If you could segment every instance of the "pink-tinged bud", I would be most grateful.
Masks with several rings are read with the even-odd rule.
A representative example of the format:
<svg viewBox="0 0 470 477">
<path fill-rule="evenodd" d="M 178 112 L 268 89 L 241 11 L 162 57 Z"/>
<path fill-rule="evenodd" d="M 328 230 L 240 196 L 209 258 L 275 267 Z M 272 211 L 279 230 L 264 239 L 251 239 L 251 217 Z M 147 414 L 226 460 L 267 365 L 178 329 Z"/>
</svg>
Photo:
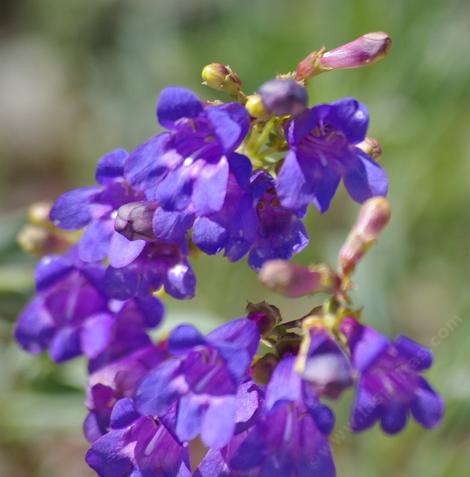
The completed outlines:
<svg viewBox="0 0 470 477">
<path fill-rule="evenodd" d="M 370 199 L 363 204 L 361 208 L 356 222 L 340 251 L 339 256 L 340 263 L 343 273 L 347 274 L 352 271 L 371 245 L 375 242 L 389 221 L 391 214 L 389 203 L 387 199 L 383 197 L 376 197 Z"/>
<path fill-rule="evenodd" d="M 367 137 L 363 141 L 355 146 L 361 149 L 364 153 L 368 154 L 374 161 L 379 161 L 382 153 L 382 149 L 380 144 L 375 138 Z"/>
<path fill-rule="evenodd" d="M 319 61 L 319 68 L 322 70 L 342 69 L 357 68 L 371 64 L 385 57 L 391 46 L 391 39 L 385 32 L 370 32 L 348 43 L 323 54 Z"/>
<path fill-rule="evenodd" d="M 295 77 L 297 81 L 305 81 L 320 73 L 338 69 L 348 69 L 362 67 L 376 62 L 385 57 L 391 46 L 391 39 L 385 32 L 370 32 L 346 44 L 329 51 L 322 50 L 312 52 L 297 65 Z"/>
<path fill-rule="evenodd" d="M 260 281 L 268 288 L 287 297 L 293 298 L 315 293 L 324 292 L 332 292 L 338 287 L 338 277 L 330 268 L 325 265 L 319 265 L 308 267 L 303 267 L 289 262 L 285 260 L 272 260 L 265 263 L 261 269 L 258 276 Z"/>
<path fill-rule="evenodd" d="M 119 207 L 115 221 L 115 230 L 123 235 L 130 240 L 153 240 L 154 238 L 152 223 L 155 210 L 157 206 L 155 203 L 143 202 L 131 202 Z"/>
<path fill-rule="evenodd" d="M 248 319 L 252 320 L 258 327 L 261 336 L 267 336 L 271 332 L 273 328 L 281 322 L 282 318 L 279 309 L 273 305 L 272 305 L 265 301 L 258 303 L 248 303 L 246 310 Z"/>
<path fill-rule="evenodd" d="M 323 53 L 323 49 L 319 51 L 315 51 L 311 53 L 301 61 L 298 64 L 296 68 L 295 77 L 296 81 L 305 81 L 312 77 L 320 72 L 319 67 L 319 61 Z"/>
<path fill-rule="evenodd" d="M 242 83 L 238 75 L 232 71 L 232 70 L 228 65 L 224 65 L 220 63 L 214 63 L 207 65 L 203 68 L 201 76 L 202 76 L 203 84 L 213 89 L 231 94 L 232 95 L 237 95 L 241 89 Z"/>
</svg>

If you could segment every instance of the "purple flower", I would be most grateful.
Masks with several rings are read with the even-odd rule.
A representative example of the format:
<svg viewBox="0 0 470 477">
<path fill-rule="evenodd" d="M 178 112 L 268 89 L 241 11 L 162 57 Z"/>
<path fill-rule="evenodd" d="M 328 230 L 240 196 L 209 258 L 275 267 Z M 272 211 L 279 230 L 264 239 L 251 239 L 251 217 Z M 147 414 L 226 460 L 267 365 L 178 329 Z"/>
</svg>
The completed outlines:
<svg viewBox="0 0 470 477">
<path fill-rule="evenodd" d="M 297 214 L 286 208 L 281 204 L 277 195 L 272 177 L 264 172 L 259 171 L 253 175 L 251 182 L 252 191 L 255 198 L 257 221 L 256 238 L 249 253 L 248 262 L 252 268 L 258 269 L 267 261 L 273 259 L 289 259 L 295 254 L 303 250 L 308 243 L 308 235 L 300 218 L 305 214 L 304 210 L 298 212 Z"/>
<path fill-rule="evenodd" d="M 276 194 L 272 177 L 261 170 L 252 175 L 249 181 L 230 181 L 225 203 L 220 211 L 205 217 L 197 218 L 194 224 L 192 239 L 196 245 L 208 254 L 213 254 L 224 250 L 224 254 L 232 261 L 238 260 L 249 252 L 248 262 L 252 268 L 259 269 L 265 261 L 276 258 L 290 259 L 292 255 L 301 251 L 308 243 L 307 233 L 300 219 L 304 212 L 295 213 L 281 205 Z M 241 187 L 239 183 L 243 183 L 246 187 Z"/>
<path fill-rule="evenodd" d="M 117 357 L 150 342 L 144 329 L 156 326 L 160 321 L 163 314 L 163 308 L 159 300 L 150 296 L 127 301 L 110 300 L 102 287 L 104 272 L 103 267 L 84 263 L 78 259 L 76 249 L 72 249 L 66 256 L 50 256 L 42 258 L 36 269 L 36 283 L 37 295 L 26 305 L 17 322 L 15 329 L 15 337 L 23 348 L 33 353 L 37 353 L 47 349 L 52 359 L 58 363 L 83 354 L 93 361 L 109 356 Z"/>
<path fill-rule="evenodd" d="M 351 419 L 351 426 L 354 431 L 360 431 L 370 427 L 379 419 L 384 431 L 391 434 L 401 431 L 406 424 L 409 413 L 424 427 L 431 428 L 437 425 L 441 419 L 444 411 L 443 401 L 422 376 L 421 372 L 429 368 L 432 363 L 432 354 L 429 350 L 408 338 L 399 335 L 392 343 L 373 329 L 348 318 L 342 323 L 342 329 L 348 339 L 353 365 L 360 374 Z"/>
<path fill-rule="evenodd" d="M 167 354 L 162 346 L 147 345 L 116 360 L 111 360 L 93 363 L 96 370 L 91 369 L 91 373 L 88 379 L 86 398 L 86 405 L 89 411 L 84 423 L 84 434 L 91 443 L 109 431 L 111 412 L 116 401 L 126 398 L 131 398 L 144 375 L 150 370 L 166 358 Z"/>
<path fill-rule="evenodd" d="M 86 461 L 89 466 L 94 469 L 99 477 L 192 477 L 189 468 L 189 457 L 187 448 L 178 442 L 161 421 L 146 417 L 139 417 L 125 427 L 121 427 L 121 421 L 124 416 L 135 416 L 131 401 L 124 399 L 116 403 L 111 420 L 112 430 L 108 433 L 96 440 L 86 454 Z"/>
<path fill-rule="evenodd" d="M 169 350 L 173 357 L 164 362 L 148 373 L 144 378 L 136 393 L 136 407 L 140 414 L 155 417 L 161 416 L 176 404 L 175 433 L 181 441 L 190 441 L 200 434 L 205 445 L 212 448 L 222 448 L 232 437 L 236 427 L 237 397 L 239 386 L 245 379 L 247 371 L 259 342 L 259 334 L 256 324 L 247 319 L 237 319 L 219 327 L 204 337 L 196 329 L 189 325 L 181 325 L 172 332 L 169 338 Z"/>
<path fill-rule="evenodd" d="M 249 117 L 242 105 L 235 103 L 205 106 L 191 91 L 177 87 L 168 87 L 161 92 L 157 106 L 157 117 L 160 124 L 169 130 L 151 138 L 132 153 L 126 165 L 126 177 L 131 185 L 137 189 L 143 191 L 148 199 L 157 201 L 161 209 L 157 210 L 154 220 L 154 231 L 157 238 L 179 242 L 186 231 L 190 227 L 195 216 L 202 216 L 219 211 L 222 207 L 225 199 L 230 172 L 235 173 L 240 166 L 240 155 L 233 153 L 248 132 Z"/>
<path fill-rule="evenodd" d="M 121 148 L 104 155 L 97 164 L 96 175 L 97 186 L 83 187 L 66 192 L 58 198 L 52 208 L 50 215 L 52 222 L 57 226 L 65 230 L 76 230 L 87 227 L 80 239 L 78 247 L 80 257 L 83 261 L 90 262 L 102 261 L 108 255 L 112 264 L 114 260 L 122 260 L 125 256 L 130 262 L 139 255 L 146 242 L 142 240 L 131 241 L 115 231 L 115 220 L 118 209 L 127 203 L 142 199 L 143 195 L 133 190 L 123 178 L 124 166 L 129 154 Z"/>
<path fill-rule="evenodd" d="M 361 203 L 370 197 L 386 195 L 388 184 L 386 175 L 382 168 L 355 145 L 365 139 L 368 123 L 368 113 L 366 107 L 352 98 L 344 98 L 329 104 L 318 105 L 290 121 L 286 128 L 286 137 L 290 148 L 280 169 L 276 187 L 282 204 L 286 207 L 296 210 L 303 208 L 312 202 L 323 213 L 327 210 L 338 186 L 341 178 L 350 196 L 356 201 Z"/>
<path fill-rule="evenodd" d="M 105 275 L 105 286 L 110 295 L 118 299 L 123 299 L 148 295 L 163 286 L 167 293 L 177 299 L 188 299 L 194 296 L 196 281 L 195 276 L 184 252 L 179 245 L 157 241 L 153 241 L 146 244 L 139 256 L 129 264 L 126 259 L 107 268 Z"/>
<path fill-rule="evenodd" d="M 268 385 L 264 412 L 250 428 L 234 437 L 227 446 L 218 451 L 211 450 L 200 465 L 195 475 L 199 477 L 224 477 L 228 476 L 249 477 L 272 476 L 272 477 L 291 476 L 333 477 L 336 472 L 326 436 L 331 430 L 333 423 L 333 416 L 330 410 L 320 404 L 314 395 L 309 392 L 299 376 L 293 369 L 295 357 L 286 357 L 277 366 Z"/>
</svg>

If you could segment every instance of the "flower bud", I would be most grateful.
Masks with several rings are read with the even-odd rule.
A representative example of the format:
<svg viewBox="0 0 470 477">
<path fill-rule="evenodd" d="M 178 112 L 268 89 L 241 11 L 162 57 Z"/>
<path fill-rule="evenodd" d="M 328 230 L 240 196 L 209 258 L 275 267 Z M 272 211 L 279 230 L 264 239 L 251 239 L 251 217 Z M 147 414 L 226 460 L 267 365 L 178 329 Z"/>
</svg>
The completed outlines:
<svg viewBox="0 0 470 477">
<path fill-rule="evenodd" d="M 118 209 L 115 221 L 115 230 L 123 235 L 130 240 L 137 240 L 141 239 L 146 240 L 153 240 L 154 238 L 152 223 L 154 213 L 157 207 L 156 203 L 148 202 L 133 202 L 123 205 Z"/>
<path fill-rule="evenodd" d="M 237 95 L 241 89 L 242 83 L 238 75 L 232 71 L 228 65 L 224 65 L 220 63 L 212 63 L 204 67 L 202 71 L 202 76 L 203 84 L 213 89 L 231 94 L 232 95 Z"/>
<path fill-rule="evenodd" d="M 269 334 L 274 327 L 281 322 L 282 318 L 280 312 L 278 308 L 264 301 L 259 303 L 248 303 L 247 308 L 246 306 L 248 320 L 249 319 L 256 323 L 260 332 L 261 336 L 265 336 Z"/>
<path fill-rule="evenodd" d="M 267 82 L 262 85 L 258 92 L 266 109 L 272 113 L 279 116 L 288 115 L 297 115 L 306 109 L 308 102 L 308 95 L 304 87 L 296 81 L 292 79 L 275 79 Z"/>
<path fill-rule="evenodd" d="M 49 202 L 37 202 L 32 204 L 29 208 L 27 213 L 28 221 L 32 224 L 45 227 L 53 227 L 53 226 L 49 218 L 49 214 L 52 207 L 52 204 Z"/>
<path fill-rule="evenodd" d="M 247 96 L 247 100 L 245 104 L 245 108 L 250 116 L 257 119 L 266 119 L 271 115 L 266 109 L 263 104 L 261 96 L 258 94 L 255 94 Z"/>
<path fill-rule="evenodd" d="M 324 53 L 319 60 L 319 66 L 320 70 L 324 70 L 357 68 L 371 64 L 385 57 L 389 50 L 391 45 L 391 39 L 385 32 L 370 32 L 346 44 Z"/>
<path fill-rule="evenodd" d="M 391 213 L 389 203 L 387 199 L 383 197 L 376 197 L 368 200 L 362 206 L 355 224 L 347 238 L 339 253 L 339 259 L 343 273 L 347 274 L 351 272 L 363 256 L 369 247 L 373 244 L 390 220 Z"/>
<path fill-rule="evenodd" d="M 367 137 L 360 143 L 356 147 L 360 148 L 363 152 L 370 156 L 374 161 L 379 161 L 382 153 L 382 149 L 379 142 L 375 138 Z"/>
<path fill-rule="evenodd" d="M 315 293 L 324 292 L 331 292 L 335 290 L 338 284 L 338 277 L 330 268 L 325 265 L 319 265 L 308 267 L 303 267 L 289 262 L 285 260 L 270 260 L 263 265 L 258 276 L 260 281 L 268 288 L 287 297 L 293 298 Z"/>
<path fill-rule="evenodd" d="M 305 81 L 320 73 L 338 69 L 348 69 L 361 67 L 378 61 L 386 56 L 391 45 L 391 39 L 385 32 L 370 32 L 346 44 L 329 51 L 322 50 L 312 52 L 299 63 L 296 68 L 296 80 L 301 81 Z"/>
<path fill-rule="evenodd" d="M 66 238 L 66 237 L 52 227 L 44 227 L 30 224 L 26 224 L 19 232 L 17 236 L 17 242 L 20 248 L 25 252 L 32 255 L 41 257 L 42 256 L 52 254 L 57 254 L 65 252 L 71 244 Z"/>
</svg>

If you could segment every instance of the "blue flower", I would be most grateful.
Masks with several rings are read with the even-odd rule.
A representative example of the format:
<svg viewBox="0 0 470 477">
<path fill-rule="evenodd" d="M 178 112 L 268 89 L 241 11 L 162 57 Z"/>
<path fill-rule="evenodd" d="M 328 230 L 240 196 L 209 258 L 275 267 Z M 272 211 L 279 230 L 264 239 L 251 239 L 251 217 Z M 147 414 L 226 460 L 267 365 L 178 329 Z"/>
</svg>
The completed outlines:
<svg viewBox="0 0 470 477">
<path fill-rule="evenodd" d="M 99 161 L 96 170 L 96 179 L 98 185 L 75 189 L 62 194 L 53 205 L 50 215 L 52 222 L 58 227 L 65 230 L 78 230 L 85 227 L 84 232 L 80 239 L 78 247 L 80 258 L 86 262 L 98 262 L 109 256 L 111 264 L 115 261 L 122 262 L 126 258 L 129 263 L 139 255 L 145 245 L 145 240 L 129 240 L 121 234 L 115 231 L 115 220 L 118 209 L 125 204 L 144 198 L 142 193 L 134 191 L 124 179 L 124 166 L 129 154 L 121 148 L 104 155 Z"/>
<path fill-rule="evenodd" d="M 113 359 L 109 356 L 93 363 L 89 370 L 90 374 L 87 383 L 85 404 L 88 410 L 88 414 L 83 425 L 85 435 L 91 443 L 110 430 L 111 414 L 116 401 L 123 399 L 130 399 L 133 395 L 143 376 L 151 369 L 164 360 L 168 356 L 163 346 L 146 345 L 117 359 Z"/>
<path fill-rule="evenodd" d="M 85 263 L 78 258 L 76 249 L 72 248 L 66 256 L 47 256 L 40 261 L 36 269 L 36 284 L 37 294 L 26 306 L 20 315 L 15 328 L 15 337 L 23 348 L 33 353 L 37 353 L 47 349 L 52 359 L 58 363 L 83 354 L 93 361 L 106 359 L 110 356 L 117 357 L 150 343 L 146 330 L 159 324 L 163 314 L 163 306 L 158 299 L 148 296 L 125 301 L 110 300 L 103 287 L 104 267 Z"/>
<path fill-rule="evenodd" d="M 282 206 L 279 201 L 274 186 L 274 181 L 270 175 L 262 171 L 257 171 L 246 180 L 240 181 L 230 180 L 225 203 L 221 210 L 216 213 L 196 219 L 193 228 L 193 242 L 206 253 L 213 254 L 224 250 L 224 255 L 232 261 L 238 260 L 248 253 L 248 264 L 255 269 L 259 269 L 265 261 L 277 258 L 288 259 L 303 249 L 308 243 L 307 233 L 301 221 L 304 211 L 294 212 Z"/>
<path fill-rule="evenodd" d="M 152 477 L 156 476 L 169 477 L 190 477 L 188 448 L 184 446 L 172 435 L 161 421 L 146 417 L 136 417 L 135 411 L 132 407 L 132 400 L 122 399 L 115 405 L 111 419 L 112 430 L 95 441 L 86 454 L 86 461 L 89 466 L 94 469 L 99 477 Z M 130 419 L 131 423 L 122 428 L 122 423 L 126 423 Z"/>
<path fill-rule="evenodd" d="M 235 103 L 220 105 L 204 105 L 191 91 L 177 87 L 168 87 L 161 92 L 157 106 L 157 117 L 160 124 L 169 130 L 151 138 L 132 153 L 126 164 L 126 177 L 131 185 L 137 189 L 145 192 L 147 199 L 157 201 L 160 207 L 155 214 L 154 229 L 157 238 L 178 242 L 190 226 L 195 216 L 203 216 L 220 210 L 224 204 L 230 172 L 235 173 L 240 166 L 240 155 L 234 153 L 248 131 L 249 117 L 242 105 Z"/>
<path fill-rule="evenodd" d="M 344 98 L 329 104 L 318 105 L 291 120 L 286 127 L 286 136 L 289 146 L 289 150 L 280 169 L 276 186 L 281 203 L 286 207 L 297 210 L 303 208 L 312 202 L 322 213 L 327 210 L 341 179 L 351 197 L 360 204 L 371 197 L 386 195 L 388 186 L 387 177 L 382 168 L 360 149 L 356 145 L 365 139 L 368 123 L 368 113 L 366 107 L 353 98 Z"/>
<path fill-rule="evenodd" d="M 205 445 L 212 448 L 222 448 L 232 437 L 236 427 L 237 395 L 239 386 L 246 378 L 247 371 L 259 342 L 259 334 L 256 324 L 249 320 L 242 318 L 221 326 L 204 337 L 196 329 L 189 325 L 180 325 L 169 335 L 169 351 L 173 356 L 151 371 L 145 376 L 136 393 L 136 407 L 141 415 L 157 417 L 168 411 L 172 406 L 177 405 L 177 413 L 175 419 L 175 433 L 181 441 L 190 441 L 200 434 Z"/>
<path fill-rule="evenodd" d="M 351 426 L 354 431 L 361 431 L 372 426 L 376 421 L 380 421 L 382 428 L 386 433 L 393 434 L 403 430 L 410 413 L 416 421 L 426 428 L 431 428 L 437 425 L 443 416 L 444 406 L 442 399 L 430 386 L 420 373 L 432 365 L 432 354 L 429 350 L 408 338 L 399 336 L 392 342 L 373 329 L 348 318 L 342 323 L 342 329 L 347 337 L 353 365 L 360 374 L 351 419 Z"/>
<path fill-rule="evenodd" d="M 210 450 L 201 463 L 195 477 L 224 477 L 228 476 L 247 477 L 259 477 L 263 476 L 278 477 L 290 476 L 313 477 L 335 477 L 335 469 L 328 442 L 326 437 L 333 427 L 333 415 L 327 407 L 320 404 L 317 398 L 294 370 L 295 357 L 286 357 L 281 360 L 275 369 L 267 388 L 264 410 L 248 429 L 234 437 L 226 447 L 220 450 Z"/>
</svg>

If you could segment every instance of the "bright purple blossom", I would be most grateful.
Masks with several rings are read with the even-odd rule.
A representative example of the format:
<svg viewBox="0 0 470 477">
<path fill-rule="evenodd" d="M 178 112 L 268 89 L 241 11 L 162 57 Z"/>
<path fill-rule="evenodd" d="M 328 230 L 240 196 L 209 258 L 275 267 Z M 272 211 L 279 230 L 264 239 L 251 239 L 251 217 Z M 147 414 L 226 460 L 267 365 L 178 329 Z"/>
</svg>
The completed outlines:
<svg viewBox="0 0 470 477">
<path fill-rule="evenodd" d="M 148 373 L 143 380 L 136 393 L 136 407 L 140 414 L 156 417 L 160 416 L 176 404 L 175 433 L 181 441 L 190 441 L 200 434 L 202 440 L 209 448 L 222 448 L 231 438 L 235 432 L 237 407 L 237 396 L 239 385 L 245 380 L 247 371 L 259 343 L 259 333 L 256 324 L 247 319 L 237 319 L 219 327 L 204 337 L 196 329 L 189 325 L 180 325 L 170 335 L 168 343 L 172 357 Z"/>
<path fill-rule="evenodd" d="M 280 169 L 276 187 L 282 204 L 286 207 L 297 210 L 313 203 L 322 213 L 327 210 L 341 179 L 351 197 L 360 204 L 370 197 L 386 195 L 388 184 L 386 175 L 382 168 L 366 154 L 355 146 L 365 138 L 368 125 L 368 113 L 365 106 L 352 98 L 344 98 L 329 104 L 317 105 L 289 122 L 286 127 L 286 137 L 290 148 Z"/>
<path fill-rule="evenodd" d="M 76 249 L 72 249 L 67 256 L 50 256 L 42 258 L 36 269 L 36 283 L 37 295 L 26 306 L 20 316 L 15 329 L 15 337 L 22 347 L 31 352 L 36 353 L 48 349 L 52 359 L 58 363 L 83 354 L 92 360 L 111 355 L 117 357 L 148 343 L 149 339 L 145 330 L 159 324 L 163 314 L 163 307 L 159 300 L 150 296 L 124 301 L 111 300 L 103 288 L 104 269 L 100 266 L 84 263 L 77 256 Z"/>
<path fill-rule="evenodd" d="M 121 260 L 123 255 L 131 260 L 139 255 L 146 242 L 142 240 L 130 241 L 116 231 L 114 226 L 117 210 L 123 205 L 143 198 L 142 194 L 134 191 L 123 178 L 124 166 L 129 154 L 121 148 L 104 155 L 99 161 L 96 170 L 96 180 L 98 185 L 71 190 L 61 195 L 56 201 L 50 213 L 51 220 L 57 226 L 65 230 L 77 230 L 86 227 L 84 232 L 80 239 L 78 247 L 80 258 L 87 262 L 97 262 L 108 256 L 112 263 L 114 259 Z"/>
<path fill-rule="evenodd" d="M 193 298 L 195 291 L 196 279 L 185 254 L 179 245 L 157 241 L 153 241 L 146 244 L 139 256 L 130 263 L 125 260 L 108 267 L 105 274 L 105 285 L 108 292 L 112 296 L 119 299 L 144 296 L 163 287 L 168 294 L 178 299 L 184 299 Z"/>
<path fill-rule="evenodd" d="M 437 425 L 443 416 L 444 406 L 441 398 L 420 374 L 432 365 L 432 353 L 426 348 L 401 335 L 392 342 L 371 328 L 360 324 L 352 319 L 345 319 L 342 328 L 347 337 L 353 365 L 360 374 L 351 419 L 351 426 L 354 431 L 360 431 L 372 426 L 376 421 L 380 421 L 383 430 L 391 435 L 402 430 L 410 413 L 418 423 L 427 428 L 431 428 Z"/>
<path fill-rule="evenodd" d="M 86 405 L 89 411 L 84 423 L 84 434 L 91 443 L 109 431 L 111 415 L 114 405 L 118 400 L 131 398 L 144 375 L 168 356 L 163 346 L 146 345 L 116 360 L 103 360 L 92 363 L 96 371 L 92 369 L 88 379 L 86 397 Z"/>
<path fill-rule="evenodd" d="M 247 477 L 276 476 L 323 477 L 335 477 L 335 469 L 326 435 L 332 430 L 333 416 L 330 410 L 319 403 L 315 395 L 310 393 L 298 374 L 294 370 L 295 357 L 286 357 L 278 364 L 267 387 L 265 404 L 263 413 L 248 430 L 234 437 L 227 446 L 219 451 L 210 451 L 199 467 L 196 477 L 224 477 L 228 476 Z"/>
<path fill-rule="evenodd" d="M 290 259 L 292 255 L 301 251 L 308 243 L 308 237 L 300 218 L 304 212 L 295 213 L 280 204 L 274 186 L 274 181 L 271 176 L 264 172 L 258 171 L 251 176 L 249 180 L 242 182 L 245 187 L 241 187 L 238 182 L 234 180 L 230 181 L 225 203 L 220 211 L 205 217 L 197 218 L 194 224 L 192 239 L 196 245 L 208 254 L 214 254 L 224 250 L 224 254 L 232 261 L 238 260 L 248 252 L 248 264 L 255 269 L 259 269 L 265 261 L 276 258 Z"/>
<path fill-rule="evenodd" d="M 237 170 L 246 164 L 240 164 L 240 155 L 233 153 L 248 132 L 249 118 L 244 107 L 237 103 L 230 103 L 222 105 L 205 105 L 189 90 L 177 87 L 167 87 L 160 95 L 157 106 L 157 117 L 160 124 L 169 130 L 153 137 L 133 151 L 126 165 L 126 177 L 131 185 L 137 189 L 143 191 L 148 199 L 157 201 L 161 209 L 157 210 L 154 220 L 154 232 L 158 239 L 180 242 L 181 237 L 191 225 L 195 216 L 203 216 L 220 210 L 224 203 L 230 173 L 237 175 Z"/>
<path fill-rule="evenodd" d="M 132 407 L 132 401 L 124 399 L 118 402 L 115 407 L 111 419 L 112 430 L 94 442 L 86 455 L 86 461 L 90 467 L 94 469 L 99 477 L 192 477 L 189 468 L 189 457 L 187 447 L 178 442 L 161 421 L 146 417 L 137 417 Z M 120 425 L 130 419 L 131 423 L 124 427 Z"/>
</svg>

